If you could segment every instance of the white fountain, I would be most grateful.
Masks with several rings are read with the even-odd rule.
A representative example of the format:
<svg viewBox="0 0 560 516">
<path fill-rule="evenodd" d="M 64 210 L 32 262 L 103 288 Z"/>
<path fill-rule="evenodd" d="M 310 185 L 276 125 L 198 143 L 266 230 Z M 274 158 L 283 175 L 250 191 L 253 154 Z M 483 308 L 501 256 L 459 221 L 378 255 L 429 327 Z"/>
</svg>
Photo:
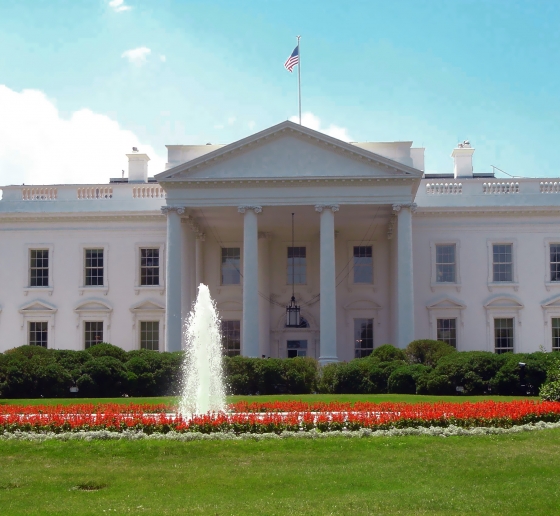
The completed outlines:
<svg viewBox="0 0 560 516">
<path fill-rule="evenodd" d="M 222 348 L 218 314 L 207 285 L 199 284 L 198 293 L 194 307 L 187 320 L 183 336 L 183 348 L 185 352 L 185 356 L 182 367 L 182 392 L 179 404 L 179 412 L 184 416 L 225 411 L 225 391 L 223 378 L 222 355 Z"/>
</svg>

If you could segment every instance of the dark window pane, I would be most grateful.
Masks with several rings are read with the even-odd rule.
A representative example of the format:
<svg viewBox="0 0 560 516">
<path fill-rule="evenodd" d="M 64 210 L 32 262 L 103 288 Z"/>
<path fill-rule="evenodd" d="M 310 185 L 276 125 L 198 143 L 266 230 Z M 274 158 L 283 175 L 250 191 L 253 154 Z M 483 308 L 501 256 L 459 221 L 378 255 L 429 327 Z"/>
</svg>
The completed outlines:
<svg viewBox="0 0 560 516">
<path fill-rule="evenodd" d="M 140 286 L 156 286 L 160 284 L 160 265 L 159 248 L 142 248 L 140 251 Z"/>
<path fill-rule="evenodd" d="M 159 321 L 140 321 L 140 348 L 155 351 L 159 351 Z"/>
<path fill-rule="evenodd" d="M 493 244 L 493 282 L 513 282 L 512 244 Z"/>
<path fill-rule="evenodd" d="M 456 319 L 437 319 L 437 340 L 445 342 L 450 345 L 456 348 L 457 346 L 456 321 Z"/>
<path fill-rule="evenodd" d="M 235 356 L 240 355 L 240 320 L 221 320 L 221 327 L 222 347 L 224 355 L 231 356 Z"/>
<path fill-rule="evenodd" d="M 356 318 L 354 321 L 354 336 L 355 358 L 362 358 L 370 355 L 374 348 L 373 333 L 373 319 L 369 318 Z"/>
<path fill-rule="evenodd" d="M 86 349 L 92 346 L 103 342 L 103 321 L 84 321 L 84 345 Z"/>
<path fill-rule="evenodd" d="M 560 244 L 550 244 L 550 282 L 560 282 Z"/>
<path fill-rule="evenodd" d="M 494 319 L 494 329 L 495 353 L 514 352 L 514 318 L 500 318 L 498 319 Z"/>
<path fill-rule="evenodd" d="M 48 324 L 45 320 L 41 322 L 28 322 L 28 341 L 29 345 L 34 345 L 41 346 L 47 348 L 48 342 Z"/>
<path fill-rule="evenodd" d="M 32 287 L 48 287 L 49 273 L 49 250 L 30 250 L 30 278 L 29 285 Z"/>
<path fill-rule="evenodd" d="M 85 286 L 103 286 L 104 282 L 104 249 L 85 249 Z"/>
<path fill-rule="evenodd" d="M 439 245 L 436 245 L 436 282 L 441 283 L 456 283 L 456 267 L 455 252 L 456 248 L 455 244 L 443 244 Z"/>
</svg>

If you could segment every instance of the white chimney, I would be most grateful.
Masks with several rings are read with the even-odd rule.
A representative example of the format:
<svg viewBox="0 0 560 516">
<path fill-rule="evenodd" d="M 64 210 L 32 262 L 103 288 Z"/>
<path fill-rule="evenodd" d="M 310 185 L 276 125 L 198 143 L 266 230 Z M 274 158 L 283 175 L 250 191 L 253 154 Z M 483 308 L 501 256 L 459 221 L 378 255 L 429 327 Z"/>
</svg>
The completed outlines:
<svg viewBox="0 0 560 516">
<path fill-rule="evenodd" d="M 143 154 L 138 152 L 138 151 L 134 146 L 132 154 L 127 154 L 129 162 L 128 179 L 128 183 L 148 183 L 148 162 L 150 159 L 147 154 Z"/>
<path fill-rule="evenodd" d="M 473 177 L 473 171 L 472 158 L 474 150 L 471 146 L 469 141 L 465 140 L 464 142 L 458 144 L 457 148 L 454 149 L 451 156 L 454 158 L 454 178 L 462 178 Z"/>
</svg>

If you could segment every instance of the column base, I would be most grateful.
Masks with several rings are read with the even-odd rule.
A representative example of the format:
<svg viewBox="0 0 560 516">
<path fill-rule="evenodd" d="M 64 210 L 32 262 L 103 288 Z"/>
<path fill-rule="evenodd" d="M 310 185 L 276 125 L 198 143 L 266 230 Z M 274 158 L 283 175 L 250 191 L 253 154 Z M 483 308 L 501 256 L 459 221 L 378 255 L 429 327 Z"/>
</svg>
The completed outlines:
<svg viewBox="0 0 560 516">
<path fill-rule="evenodd" d="M 318 359 L 319 364 L 322 366 L 324 366 L 331 363 L 335 363 L 339 362 L 339 361 L 338 357 L 334 356 L 323 356 Z"/>
</svg>

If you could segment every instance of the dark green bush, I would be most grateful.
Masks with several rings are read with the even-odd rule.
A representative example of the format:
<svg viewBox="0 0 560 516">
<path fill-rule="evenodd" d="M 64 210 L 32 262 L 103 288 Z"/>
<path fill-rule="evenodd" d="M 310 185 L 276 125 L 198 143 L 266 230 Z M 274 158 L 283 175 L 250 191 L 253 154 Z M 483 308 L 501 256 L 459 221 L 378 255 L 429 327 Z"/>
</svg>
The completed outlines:
<svg viewBox="0 0 560 516">
<path fill-rule="evenodd" d="M 396 360 L 406 361 L 407 357 L 403 350 L 396 347 L 390 344 L 385 344 L 374 349 L 374 350 L 370 356 L 374 357 L 381 362 L 390 362 Z"/>
<path fill-rule="evenodd" d="M 387 386 L 387 390 L 389 393 L 402 394 L 416 394 L 416 383 L 419 378 L 427 373 L 431 369 L 421 364 L 415 364 L 411 365 L 402 365 L 394 369 L 388 379 Z"/>
<path fill-rule="evenodd" d="M 91 392 L 83 379 L 80 389 L 80 395 L 88 397 L 114 397 L 126 394 L 127 388 L 127 371 L 123 363 L 113 356 L 100 356 L 92 359 L 84 364 L 82 379 L 84 375 L 90 377 L 93 383 Z"/>
<path fill-rule="evenodd" d="M 411 364 L 419 363 L 431 367 L 435 367 L 440 359 L 445 356 L 456 352 L 455 348 L 441 341 L 426 339 L 419 339 L 411 342 L 404 351 L 405 354 L 408 360 Z"/>
<path fill-rule="evenodd" d="M 92 346 L 84 351 L 95 358 L 102 357 L 112 357 L 124 363 L 127 359 L 127 352 L 121 348 L 108 343 L 103 342 Z"/>
</svg>

